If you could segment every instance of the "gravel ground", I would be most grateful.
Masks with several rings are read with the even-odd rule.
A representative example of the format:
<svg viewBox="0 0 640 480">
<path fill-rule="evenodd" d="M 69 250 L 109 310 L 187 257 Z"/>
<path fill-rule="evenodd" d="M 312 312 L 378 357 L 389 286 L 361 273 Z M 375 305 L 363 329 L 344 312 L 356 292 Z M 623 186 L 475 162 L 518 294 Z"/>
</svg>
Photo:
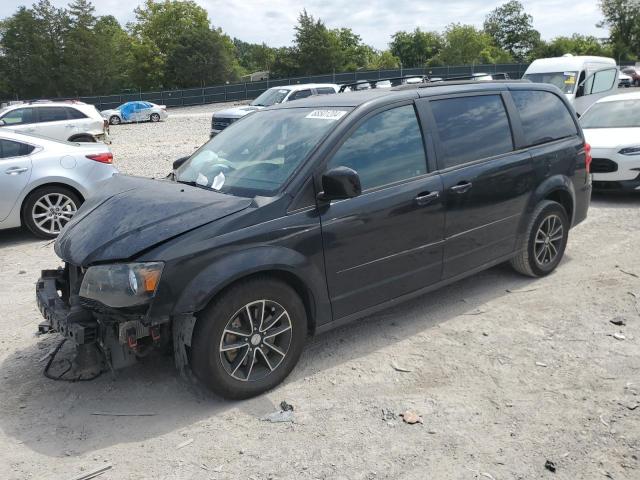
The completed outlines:
<svg viewBox="0 0 640 480">
<path fill-rule="evenodd" d="M 588 220 L 571 232 L 565 259 L 555 273 L 541 280 L 523 278 L 504 266 L 497 267 L 395 308 L 310 340 L 296 369 L 282 386 L 256 399 L 239 402 L 222 401 L 176 375 L 170 358 L 149 358 L 130 369 L 89 382 L 67 383 L 46 380 L 42 374 L 46 355 L 57 342 L 56 337 L 34 337 L 40 317 L 34 302 L 34 283 L 41 269 L 58 265 L 51 246 L 20 231 L 0 232 L 0 461 L 2 479 L 69 479 L 108 464 L 113 467 L 99 478 L 108 479 L 471 479 L 640 479 L 640 254 L 640 197 L 598 196 L 593 201 Z M 123 172 L 141 175 L 166 175 L 173 160 L 192 151 L 207 139 L 212 106 L 169 111 L 171 116 L 166 123 L 114 126 L 112 131 L 116 163 Z M 277 409 L 282 399 L 294 405 L 295 423 L 271 423 L 260 419 Z M 419 414 L 423 423 L 408 425 L 398 416 L 408 409 Z M 97 412 L 155 414 L 150 416 L 95 416 Z M 555 462 L 555 475 L 544 467 L 547 460 Z M 618 316 L 625 321 L 624 327 L 609 322 Z"/>
</svg>

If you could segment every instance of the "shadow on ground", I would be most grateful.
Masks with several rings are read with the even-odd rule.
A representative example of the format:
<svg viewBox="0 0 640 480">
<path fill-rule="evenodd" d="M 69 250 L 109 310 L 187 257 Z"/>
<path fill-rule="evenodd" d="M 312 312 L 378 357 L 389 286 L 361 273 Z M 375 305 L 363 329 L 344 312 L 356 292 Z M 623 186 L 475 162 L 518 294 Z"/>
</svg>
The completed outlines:
<svg viewBox="0 0 640 480">
<path fill-rule="evenodd" d="M 26 229 L 16 228 L 14 229 L 0 230 L 0 248 L 11 247 L 33 243 L 40 243 L 45 245 L 53 240 L 44 240 L 36 237 Z"/>
<path fill-rule="evenodd" d="M 145 359 L 135 366 L 114 375 L 108 373 L 91 382 L 68 383 L 46 379 L 42 374 L 47 354 L 59 341 L 59 337 L 45 336 L 36 344 L 10 354 L 0 366 L 0 429 L 36 452 L 50 456 L 73 455 L 95 451 L 117 443 L 138 442 L 190 426 L 199 421 L 215 416 L 226 415 L 230 410 L 238 408 L 251 416 L 260 417 L 276 408 L 267 395 L 243 402 L 230 402 L 214 397 L 199 386 L 181 378 L 175 371 L 171 357 L 154 357 Z M 432 293 L 309 340 L 299 364 L 285 383 L 301 382 L 324 371 L 417 335 L 424 335 L 439 324 L 459 315 L 475 311 L 485 303 L 504 295 L 511 295 L 506 291 L 531 288 L 536 281 L 516 274 L 507 266 L 498 266 Z M 126 417 L 94 416 L 93 412 L 130 413 L 154 413 L 154 416 Z"/>
</svg>

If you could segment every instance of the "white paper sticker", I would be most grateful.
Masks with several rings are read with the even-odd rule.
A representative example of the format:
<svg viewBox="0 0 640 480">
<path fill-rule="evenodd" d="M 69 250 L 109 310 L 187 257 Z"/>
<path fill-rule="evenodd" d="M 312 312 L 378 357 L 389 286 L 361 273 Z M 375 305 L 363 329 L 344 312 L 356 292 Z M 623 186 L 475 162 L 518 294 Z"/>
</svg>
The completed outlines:
<svg viewBox="0 0 640 480">
<path fill-rule="evenodd" d="M 335 121 L 343 117 L 348 112 L 339 110 L 314 110 L 308 114 L 305 118 L 314 119 L 321 119 L 326 120 Z"/>
<path fill-rule="evenodd" d="M 209 182 L 208 178 L 206 176 L 201 173 L 199 173 L 197 178 L 196 180 L 196 184 L 204 186 L 207 186 Z"/>
<path fill-rule="evenodd" d="M 216 190 L 220 190 L 224 184 L 226 179 L 226 178 L 223 172 L 221 172 L 213 178 L 212 188 Z"/>
</svg>

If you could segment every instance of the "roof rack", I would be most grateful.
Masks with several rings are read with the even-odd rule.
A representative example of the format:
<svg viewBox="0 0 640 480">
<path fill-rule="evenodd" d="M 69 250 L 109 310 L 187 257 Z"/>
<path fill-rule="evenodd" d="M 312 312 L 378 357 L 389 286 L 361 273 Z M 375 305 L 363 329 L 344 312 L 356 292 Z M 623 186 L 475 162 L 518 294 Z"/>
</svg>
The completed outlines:
<svg viewBox="0 0 640 480">
<path fill-rule="evenodd" d="M 339 93 L 343 92 L 348 88 L 354 90 L 374 89 L 377 88 L 377 84 L 383 82 L 389 82 L 391 87 L 407 84 L 407 80 L 412 79 L 419 79 L 419 82 L 415 82 L 414 84 L 424 83 L 425 81 L 429 81 L 429 77 L 426 75 L 404 75 L 406 76 L 384 78 L 367 80 L 366 79 L 340 85 Z M 365 88 L 357 88 L 364 85 L 368 86 Z"/>
<path fill-rule="evenodd" d="M 490 84 L 502 84 L 525 83 L 531 83 L 529 80 L 523 79 L 514 80 L 513 78 L 508 80 L 452 80 L 429 82 L 418 84 L 410 84 L 402 85 L 392 88 L 393 91 L 421 88 L 427 88 L 452 85 L 476 85 L 485 83 Z"/>
</svg>

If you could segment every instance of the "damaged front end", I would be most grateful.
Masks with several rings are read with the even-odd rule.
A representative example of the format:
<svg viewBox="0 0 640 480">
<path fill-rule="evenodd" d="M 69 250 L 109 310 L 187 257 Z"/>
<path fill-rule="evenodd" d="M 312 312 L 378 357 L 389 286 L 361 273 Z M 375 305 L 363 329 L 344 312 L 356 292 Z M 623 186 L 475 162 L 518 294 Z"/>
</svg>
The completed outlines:
<svg viewBox="0 0 640 480">
<path fill-rule="evenodd" d="M 40 333 L 57 332 L 75 344 L 77 353 L 73 367 L 76 375 L 67 374 L 77 380 L 95 376 L 107 366 L 113 370 L 127 367 L 156 348 L 169 347 L 171 334 L 169 317 L 149 318 L 147 312 L 157 289 L 163 266 L 160 262 L 99 265 L 83 268 L 66 263 L 64 268 L 53 270 L 44 270 L 36 285 L 36 294 L 38 306 L 45 320 L 39 327 Z"/>
</svg>

